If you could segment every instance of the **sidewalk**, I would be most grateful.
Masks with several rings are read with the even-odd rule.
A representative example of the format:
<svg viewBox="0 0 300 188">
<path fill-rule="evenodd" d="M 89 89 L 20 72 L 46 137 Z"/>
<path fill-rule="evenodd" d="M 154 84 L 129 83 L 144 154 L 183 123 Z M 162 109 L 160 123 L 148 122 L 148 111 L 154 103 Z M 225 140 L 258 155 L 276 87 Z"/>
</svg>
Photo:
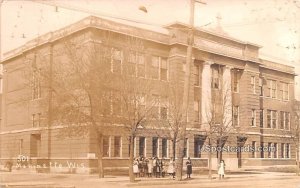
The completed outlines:
<svg viewBox="0 0 300 188">
<path fill-rule="evenodd" d="M 0 172 L 0 185 L 10 185 L 10 187 L 29 187 L 68 188 L 83 188 L 90 187 L 88 188 L 104 187 L 108 187 L 113 188 L 142 186 L 165 185 L 169 185 L 190 184 L 215 185 L 219 185 L 223 183 L 238 182 L 242 181 L 245 182 L 261 181 L 272 180 L 283 180 L 299 178 L 293 174 L 289 173 L 267 172 L 260 172 L 256 171 L 246 172 L 238 172 L 226 175 L 224 180 L 219 180 L 216 174 L 213 174 L 213 179 L 208 179 L 208 175 L 193 175 L 191 179 L 183 179 L 182 181 L 178 181 L 168 178 L 148 178 L 144 177 L 140 178 L 136 178 L 136 183 L 129 183 L 129 177 L 125 176 L 107 176 L 103 179 L 99 179 L 97 175 L 64 174 L 50 174 L 24 173 L 16 171 L 11 173 L 7 172 Z"/>
</svg>

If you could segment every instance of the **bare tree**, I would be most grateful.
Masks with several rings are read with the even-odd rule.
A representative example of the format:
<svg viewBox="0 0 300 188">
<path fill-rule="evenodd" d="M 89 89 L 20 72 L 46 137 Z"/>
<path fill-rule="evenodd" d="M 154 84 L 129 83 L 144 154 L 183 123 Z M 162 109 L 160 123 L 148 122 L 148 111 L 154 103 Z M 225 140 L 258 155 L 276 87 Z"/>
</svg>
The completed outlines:
<svg viewBox="0 0 300 188">
<path fill-rule="evenodd" d="M 28 67 L 25 74 L 28 85 L 32 90 L 32 98 L 42 98 L 39 104 L 45 113 L 45 118 L 47 121 L 48 129 L 49 149 L 51 146 L 51 126 L 60 126 L 59 136 L 62 138 L 79 137 L 87 138 L 92 136 L 96 139 L 99 176 L 100 178 L 104 177 L 102 157 L 103 157 L 103 132 L 105 126 L 107 126 L 108 120 L 111 116 L 110 107 L 107 102 L 112 99 L 108 92 L 113 89 L 111 88 L 114 75 L 111 70 L 111 65 L 113 49 L 104 45 L 110 43 L 107 41 L 103 41 L 104 44 L 100 44 L 96 41 L 89 41 L 89 36 L 83 35 L 82 36 L 66 37 L 63 34 L 64 38 L 58 43 L 50 46 L 50 57 L 46 56 L 49 52 L 37 51 L 32 59 L 31 67 Z M 104 32 L 105 38 L 109 39 L 110 32 Z M 51 151 L 48 151 L 49 155 L 51 155 Z"/>
<path fill-rule="evenodd" d="M 204 115 L 207 122 L 205 122 L 206 126 L 204 126 L 205 131 L 207 136 L 209 149 L 208 157 L 209 171 L 209 178 L 211 178 L 212 172 L 212 146 L 216 146 L 218 148 L 222 149 L 226 143 L 229 136 L 235 131 L 232 125 L 232 108 L 231 91 L 230 80 L 223 79 L 218 81 L 218 83 L 211 83 L 212 87 L 210 96 L 207 100 L 207 107 L 206 105 L 207 110 Z M 219 163 L 222 159 L 222 151 L 221 149 L 219 153 L 217 150 L 218 158 Z M 218 84 L 215 86 L 212 84 Z M 218 68 L 221 69 L 221 67 Z"/>
</svg>

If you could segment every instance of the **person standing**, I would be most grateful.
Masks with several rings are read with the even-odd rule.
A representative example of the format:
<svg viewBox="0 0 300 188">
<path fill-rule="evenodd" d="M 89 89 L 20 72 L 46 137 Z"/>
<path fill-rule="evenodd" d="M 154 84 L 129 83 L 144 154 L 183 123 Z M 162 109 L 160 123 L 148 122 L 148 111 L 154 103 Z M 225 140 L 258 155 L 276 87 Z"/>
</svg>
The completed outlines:
<svg viewBox="0 0 300 188">
<path fill-rule="evenodd" d="M 190 157 L 188 157 L 188 159 L 186 163 L 187 171 L 187 179 L 190 178 L 191 178 L 192 170 L 192 163 L 190 159 Z"/>
<path fill-rule="evenodd" d="M 147 164 L 148 166 L 148 177 L 152 177 L 153 165 L 153 160 L 150 158 Z"/>
<path fill-rule="evenodd" d="M 168 176 L 172 176 L 174 180 L 175 176 L 175 162 L 173 158 L 171 158 L 169 162 L 167 173 L 170 175 Z"/>
<path fill-rule="evenodd" d="M 153 161 L 152 162 L 153 166 L 152 164 L 153 168 L 153 177 L 156 177 L 157 169 L 157 157 L 154 157 Z"/>
<path fill-rule="evenodd" d="M 139 168 L 138 167 L 139 163 L 138 159 L 135 159 L 133 163 L 133 172 L 135 175 L 135 177 L 137 177 L 139 173 Z"/>
<path fill-rule="evenodd" d="M 224 160 L 221 160 L 221 161 L 218 167 L 219 167 L 218 170 L 219 179 L 224 179 L 225 171 L 225 164 Z"/>
</svg>

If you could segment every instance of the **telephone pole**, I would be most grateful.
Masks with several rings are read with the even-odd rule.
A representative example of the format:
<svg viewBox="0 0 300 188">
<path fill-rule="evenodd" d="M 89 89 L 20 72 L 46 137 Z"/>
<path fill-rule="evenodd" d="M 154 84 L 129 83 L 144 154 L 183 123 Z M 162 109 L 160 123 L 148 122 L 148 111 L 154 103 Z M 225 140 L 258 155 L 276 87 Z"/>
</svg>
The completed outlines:
<svg viewBox="0 0 300 188">
<path fill-rule="evenodd" d="M 187 50 L 186 65 L 186 69 L 184 79 L 183 103 L 182 105 L 183 109 L 184 117 L 185 118 L 183 123 L 180 137 L 178 150 L 177 157 L 176 179 L 178 180 L 182 180 L 183 159 L 184 146 L 185 142 L 186 130 L 188 122 L 188 113 L 189 99 L 190 87 L 191 69 L 193 60 L 192 59 L 194 40 L 194 16 L 195 2 L 200 2 L 198 3 L 206 4 L 202 1 L 190 0 L 190 13 L 188 30 L 187 43 Z"/>
</svg>

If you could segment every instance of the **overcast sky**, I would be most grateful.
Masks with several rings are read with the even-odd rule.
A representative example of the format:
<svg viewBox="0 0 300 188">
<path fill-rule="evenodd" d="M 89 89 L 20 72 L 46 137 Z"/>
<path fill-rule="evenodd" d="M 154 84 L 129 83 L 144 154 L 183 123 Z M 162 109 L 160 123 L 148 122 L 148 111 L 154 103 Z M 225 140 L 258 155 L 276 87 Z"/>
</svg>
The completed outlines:
<svg viewBox="0 0 300 188">
<path fill-rule="evenodd" d="M 89 15 L 115 17 L 132 20 L 136 22 L 142 22 L 150 25 L 159 26 L 165 25 L 171 22 L 178 21 L 188 23 L 189 13 L 189 0 L 105 0 L 41 1 L 9 1 L 5 0 L 2 4 L 2 16 L 1 35 L 2 53 L 9 51 L 40 35 L 60 28 L 64 26 L 75 22 Z M 219 21 L 224 32 L 233 37 L 263 46 L 261 50 L 261 57 L 275 60 L 278 62 L 296 66 L 296 73 L 300 74 L 300 0 L 202 0 L 207 4 L 196 3 L 195 12 L 195 25 L 207 29 L 215 29 Z M 297 86 L 296 94 L 300 100 L 300 80 L 297 78 L 296 88 Z M 140 5 L 146 7 L 147 13 L 139 10 Z M 50 6 L 56 4 L 59 8 Z M 70 10 L 60 7 L 68 7 Z"/>
</svg>

